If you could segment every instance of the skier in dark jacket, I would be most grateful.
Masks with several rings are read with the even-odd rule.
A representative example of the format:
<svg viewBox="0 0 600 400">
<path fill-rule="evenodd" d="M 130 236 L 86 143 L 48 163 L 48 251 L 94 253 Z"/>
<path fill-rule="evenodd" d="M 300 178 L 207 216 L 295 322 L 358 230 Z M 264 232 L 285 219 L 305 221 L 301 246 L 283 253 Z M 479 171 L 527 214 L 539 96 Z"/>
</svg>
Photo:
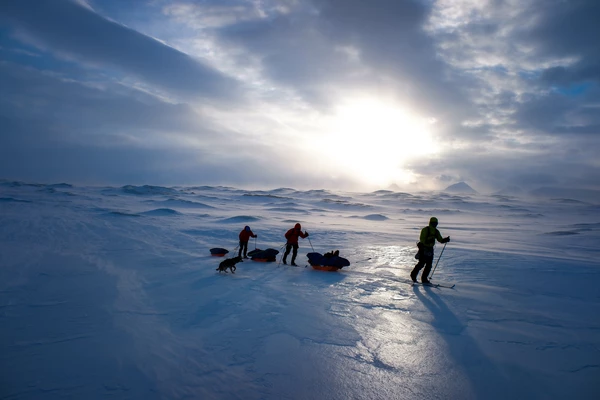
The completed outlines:
<svg viewBox="0 0 600 400">
<path fill-rule="evenodd" d="M 247 259 L 247 255 L 248 243 L 250 237 L 252 237 L 256 238 L 258 236 L 252 232 L 249 226 L 245 226 L 245 228 L 240 232 L 239 237 L 239 251 L 238 256 L 241 257 L 243 251 L 243 257 Z"/>
<path fill-rule="evenodd" d="M 430 283 L 428 276 L 431 271 L 434 255 L 434 248 L 436 240 L 441 243 L 446 243 L 450 241 L 450 237 L 443 238 L 437 227 L 438 223 L 438 219 L 435 217 L 431 217 L 429 224 L 421 230 L 420 238 L 420 242 L 418 243 L 419 251 L 418 255 L 419 261 L 412 271 L 410 275 L 413 282 L 417 282 L 417 276 L 420 270 L 425 267 L 421 277 L 421 283 Z"/>
<path fill-rule="evenodd" d="M 288 230 L 285 235 L 287 241 L 286 246 L 286 250 L 283 257 L 283 264 L 287 264 L 287 257 L 293 248 L 291 263 L 292 266 L 298 266 L 294 263 L 297 256 L 297 251 L 299 247 L 298 242 L 299 237 L 304 238 L 309 236 L 308 232 L 301 232 L 301 223 L 296 223 L 294 228 Z"/>
</svg>

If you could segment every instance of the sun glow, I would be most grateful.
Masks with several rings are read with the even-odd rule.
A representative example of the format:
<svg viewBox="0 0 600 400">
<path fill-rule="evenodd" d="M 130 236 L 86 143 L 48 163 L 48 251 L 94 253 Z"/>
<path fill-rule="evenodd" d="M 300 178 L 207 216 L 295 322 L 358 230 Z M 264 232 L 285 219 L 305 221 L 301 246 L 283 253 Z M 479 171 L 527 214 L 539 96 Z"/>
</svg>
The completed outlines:
<svg viewBox="0 0 600 400">
<path fill-rule="evenodd" d="M 431 131 L 434 119 L 419 118 L 394 105 L 375 100 L 365 100 L 347 103 L 339 107 L 329 122 L 326 132 L 323 136 L 321 148 L 327 161 L 334 170 L 343 169 L 344 174 L 348 174 L 366 184 L 381 187 L 396 183 L 408 183 L 415 178 L 405 167 L 406 163 L 424 155 L 435 153 L 437 149 L 432 140 Z"/>
</svg>

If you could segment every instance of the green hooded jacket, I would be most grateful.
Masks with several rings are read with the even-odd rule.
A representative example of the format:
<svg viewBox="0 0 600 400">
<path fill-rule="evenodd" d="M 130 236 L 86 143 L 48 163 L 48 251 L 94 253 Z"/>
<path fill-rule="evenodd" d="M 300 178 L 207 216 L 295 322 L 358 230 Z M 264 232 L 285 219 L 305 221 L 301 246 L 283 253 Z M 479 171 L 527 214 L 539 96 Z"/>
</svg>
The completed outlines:
<svg viewBox="0 0 600 400">
<path fill-rule="evenodd" d="M 429 248 L 433 248 L 436 240 L 441 243 L 443 243 L 443 239 L 439 231 L 433 224 L 437 225 L 438 220 L 434 216 L 430 220 L 429 225 L 425 227 L 421 230 L 420 238 L 420 242 L 422 243 L 424 247 Z"/>
</svg>

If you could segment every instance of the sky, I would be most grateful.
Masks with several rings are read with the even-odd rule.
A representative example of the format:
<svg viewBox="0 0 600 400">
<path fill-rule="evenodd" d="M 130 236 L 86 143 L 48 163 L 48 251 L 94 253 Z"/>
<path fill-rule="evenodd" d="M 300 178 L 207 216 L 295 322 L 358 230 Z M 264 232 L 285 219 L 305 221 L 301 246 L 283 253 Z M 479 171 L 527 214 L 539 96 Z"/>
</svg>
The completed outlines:
<svg viewBox="0 0 600 400">
<path fill-rule="evenodd" d="M 174 1 L 158 0 L 17 0 L 0 2 L 0 179 L 91 184 L 228 185 L 251 188 L 291 187 L 372 190 L 393 187 L 405 190 L 439 190 L 462 180 L 482 193 L 512 188 L 530 190 L 539 188 L 600 189 L 600 41 L 600 2 L 576 0 L 236 0 Z"/>
</svg>

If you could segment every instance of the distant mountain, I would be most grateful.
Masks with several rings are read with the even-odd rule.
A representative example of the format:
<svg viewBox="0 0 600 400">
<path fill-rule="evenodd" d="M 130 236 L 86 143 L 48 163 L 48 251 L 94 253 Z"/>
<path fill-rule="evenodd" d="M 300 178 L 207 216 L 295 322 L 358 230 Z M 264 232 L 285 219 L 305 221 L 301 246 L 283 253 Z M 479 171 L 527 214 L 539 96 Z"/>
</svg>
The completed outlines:
<svg viewBox="0 0 600 400">
<path fill-rule="evenodd" d="M 467 184 L 464 182 L 460 182 L 458 183 L 457 183 L 447 187 L 447 188 L 443 190 L 446 192 L 458 193 L 462 193 L 477 194 L 478 192 L 476 191 Z"/>
<path fill-rule="evenodd" d="M 388 186 L 387 190 L 395 191 L 399 191 L 402 189 L 396 184 L 394 183 Z"/>
</svg>

